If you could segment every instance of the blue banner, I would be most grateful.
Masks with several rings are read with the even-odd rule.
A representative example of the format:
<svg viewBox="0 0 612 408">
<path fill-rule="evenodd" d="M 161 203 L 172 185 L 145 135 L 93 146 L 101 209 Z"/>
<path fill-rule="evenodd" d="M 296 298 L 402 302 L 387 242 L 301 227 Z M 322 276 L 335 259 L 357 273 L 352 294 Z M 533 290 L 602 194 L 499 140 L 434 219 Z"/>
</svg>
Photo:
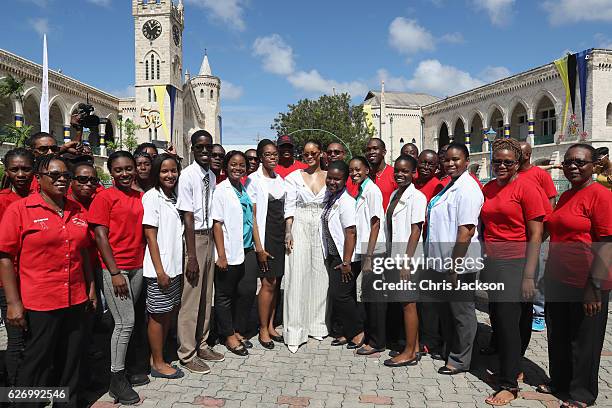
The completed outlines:
<svg viewBox="0 0 612 408">
<path fill-rule="evenodd" d="M 172 143 L 174 134 L 173 132 L 174 116 L 175 106 L 176 94 L 176 90 L 177 89 L 172 86 L 168 85 L 167 88 L 170 100 L 171 117 L 170 136 L 170 140 Z"/>
<path fill-rule="evenodd" d="M 582 126 L 583 132 L 585 126 L 586 102 L 586 93 L 588 72 L 587 67 L 587 55 L 591 53 L 592 48 L 578 53 L 576 57 L 577 63 L 577 69 L 579 78 L 581 110 L 582 120 Z"/>
</svg>

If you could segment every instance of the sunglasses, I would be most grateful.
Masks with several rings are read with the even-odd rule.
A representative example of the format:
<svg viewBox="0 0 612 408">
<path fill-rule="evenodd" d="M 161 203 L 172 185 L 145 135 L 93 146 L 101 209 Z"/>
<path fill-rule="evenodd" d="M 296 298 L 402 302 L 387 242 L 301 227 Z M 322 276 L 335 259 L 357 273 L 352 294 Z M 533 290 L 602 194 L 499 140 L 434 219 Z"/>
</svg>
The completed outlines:
<svg viewBox="0 0 612 408">
<path fill-rule="evenodd" d="M 39 153 L 44 154 L 45 154 L 49 152 L 53 153 L 57 153 L 60 151 L 60 147 L 56 145 L 53 145 L 49 146 L 40 146 L 34 149 Z"/>
<path fill-rule="evenodd" d="M 310 152 L 305 152 L 304 154 L 303 152 L 303 157 L 307 158 L 312 157 L 317 157 L 320 153 L 321 152 L 308 153 Z"/>
<path fill-rule="evenodd" d="M 565 167 L 570 167 L 573 165 L 580 168 L 583 167 L 588 164 L 593 163 L 593 161 L 588 161 L 577 159 L 567 159 L 562 162 L 562 166 Z"/>
<path fill-rule="evenodd" d="M 267 153 L 263 153 L 263 157 L 266 158 L 274 158 L 278 157 L 278 153 L 274 153 L 266 152 Z"/>
<path fill-rule="evenodd" d="M 337 150 L 327 150 L 327 154 L 330 155 L 339 155 L 343 153 L 343 151 Z"/>
<path fill-rule="evenodd" d="M 259 161 L 259 158 L 257 157 L 247 157 L 247 160 L 250 161 Z"/>
<path fill-rule="evenodd" d="M 506 167 L 510 167 L 514 166 L 517 162 L 516 160 L 505 160 L 495 159 L 491 161 L 494 166 L 501 166 L 502 164 Z"/>
<path fill-rule="evenodd" d="M 221 153 L 211 153 L 211 157 L 214 158 L 223 159 L 225 156 L 225 154 Z"/>
<path fill-rule="evenodd" d="M 68 172 L 45 172 L 43 173 L 38 173 L 41 175 L 49 177 L 53 182 L 59 181 L 58 180 L 63 177 L 66 180 L 70 180 L 72 175 Z"/>
<path fill-rule="evenodd" d="M 197 144 L 192 146 L 193 151 L 200 152 L 204 150 L 210 151 L 211 149 L 212 151 L 212 145 L 210 144 Z"/>
<path fill-rule="evenodd" d="M 80 184 L 84 185 L 88 183 L 92 183 L 90 184 L 95 185 L 99 184 L 100 179 L 96 177 L 80 176 L 74 176 L 72 179 L 76 181 Z"/>
</svg>

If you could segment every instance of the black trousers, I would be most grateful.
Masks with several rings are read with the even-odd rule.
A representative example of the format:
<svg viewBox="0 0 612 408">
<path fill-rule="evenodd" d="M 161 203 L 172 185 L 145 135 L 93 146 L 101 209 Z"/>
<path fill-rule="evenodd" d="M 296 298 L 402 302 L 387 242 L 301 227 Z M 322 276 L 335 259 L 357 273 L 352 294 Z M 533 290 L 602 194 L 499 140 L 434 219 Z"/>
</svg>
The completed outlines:
<svg viewBox="0 0 612 408">
<path fill-rule="evenodd" d="M 6 371 L 6 386 L 10 386 L 15 385 L 17 370 L 20 363 L 25 342 L 24 338 L 24 334 L 21 329 L 8 324 L 6 321 L 7 311 L 7 304 L 4 289 L 0 287 L 0 307 L 2 315 L 5 320 L 5 326 L 7 334 L 7 347 L 4 355 Z"/>
<path fill-rule="evenodd" d="M 28 330 L 25 334 L 25 347 L 22 360 L 17 372 L 16 385 L 20 387 L 40 387 L 44 386 L 69 387 L 70 402 L 57 406 L 77 407 L 78 386 L 82 351 L 81 344 L 82 340 L 85 305 L 81 304 L 62 309 L 50 311 L 26 311 Z M 35 407 L 42 406 L 39 402 L 31 405 L 23 405 Z"/>
<path fill-rule="evenodd" d="M 487 258 L 481 277 L 483 281 L 491 283 L 504 283 L 504 290 L 488 291 L 490 317 L 492 329 L 495 336 L 494 343 L 498 351 L 500 367 L 499 384 L 501 388 L 518 388 L 517 376 L 521 371 L 521 360 L 525 353 L 531 339 L 532 327 L 533 303 L 522 301 L 522 279 L 526 258 L 506 259 L 497 259 Z"/>
<path fill-rule="evenodd" d="M 214 284 L 215 284 L 214 309 L 218 335 L 223 338 L 233 335 L 236 332 L 240 333 L 246 329 L 247 320 L 254 298 L 254 293 L 256 290 L 256 274 L 246 273 L 245 263 L 238 265 L 229 265 L 227 271 L 222 271 L 218 268 L 215 269 Z M 245 253 L 245 258 L 249 256 L 254 256 L 254 251 L 250 250 Z"/>
<path fill-rule="evenodd" d="M 364 328 L 366 344 L 373 348 L 382 349 L 386 349 L 387 339 L 387 312 L 389 300 L 386 291 L 379 290 L 375 290 L 375 282 L 379 280 L 385 281 L 386 270 L 381 274 L 371 272 L 362 274 L 362 301 L 364 305 L 365 313 L 365 321 Z"/>
<path fill-rule="evenodd" d="M 358 306 L 355 298 L 356 282 L 361 269 L 359 261 L 351 263 L 352 277 L 348 282 L 342 282 L 342 274 L 340 270 L 335 268 L 342 263 L 342 259 L 338 256 L 329 255 L 325 260 L 325 264 L 329 278 L 329 293 L 332 304 L 333 315 L 332 320 L 340 323 L 337 329 L 342 330 L 342 335 L 349 340 L 363 331 L 363 322 L 361 310 Z"/>
<path fill-rule="evenodd" d="M 443 347 L 443 342 L 441 334 L 441 324 L 439 314 L 434 302 L 425 301 L 417 303 L 417 309 L 419 320 L 419 341 L 421 345 L 426 346 L 430 352 L 441 352 Z"/>
<path fill-rule="evenodd" d="M 583 402 L 589 405 L 595 403 L 598 395 L 598 375 L 608 316 L 610 290 L 601 292 L 602 311 L 591 317 L 585 316 L 582 303 L 575 301 L 559 302 L 547 301 L 545 305 L 545 312 L 548 338 L 549 368 L 552 385 L 561 392 L 567 392 L 571 399 Z M 558 282 L 546 281 L 545 293 L 554 293 L 555 297 L 567 293 L 567 299 L 576 299 L 584 290 L 580 288 L 574 288 Z"/>
</svg>

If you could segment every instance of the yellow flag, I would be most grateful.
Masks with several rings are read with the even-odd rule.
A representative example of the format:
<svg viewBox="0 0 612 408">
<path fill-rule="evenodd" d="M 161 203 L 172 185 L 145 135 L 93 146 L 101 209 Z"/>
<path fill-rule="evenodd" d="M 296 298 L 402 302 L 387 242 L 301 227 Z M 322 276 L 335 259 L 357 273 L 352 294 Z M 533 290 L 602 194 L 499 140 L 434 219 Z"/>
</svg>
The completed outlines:
<svg viewBox="0 0 612 408">
<path fill-rule="evenodd" d="M 363 111 L 365 115 L 366 126 L 369 128 L 374 127 L 373 122 L 372 109 L 371 105 L 365 105 L 364 103 L 363 107 Z"/>
<path fill-rule="evenodd" d="M 561 134 L 564 135 L 565 133 L 565 128 L 567 120 L 567 115 L 570 99 L 570 91 L 568 73 L 568 67 L 567 65 L 568 57 L 566 56 L 562 58 L 554 61 L 554 63 L 559 73 L 565 89 L 566 96 L 563 114 L 563 121 L 561 127 Z"/>
<path fill-rule="evenodd" d="M 170 142 L 168 129 L 165 116 L 164 103 L 165 102 L 166 86 L 164 85 L 158 85 L 153 87 L 156 95 L 156 97 L 158 104 L 158 108 L 160 119 L 165 136 L 166 141 Z"/>
</svg>

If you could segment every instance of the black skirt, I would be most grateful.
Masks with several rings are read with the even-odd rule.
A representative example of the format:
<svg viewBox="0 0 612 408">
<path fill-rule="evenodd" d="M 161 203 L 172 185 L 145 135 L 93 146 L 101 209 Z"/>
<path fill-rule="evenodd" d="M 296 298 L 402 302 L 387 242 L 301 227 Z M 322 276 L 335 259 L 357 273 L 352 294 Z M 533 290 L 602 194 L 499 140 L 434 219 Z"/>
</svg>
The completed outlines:
<svg viewBox="0 0 612 408">
<path fill-rule="evenodd" d="M 285 262 L 285 228 L 284 205 L 284 198 L 276 199 L 269 195 L 266 222 L 266 228 L 264 248 L 275 259 L 269 259 L 268 264 L 269 268 L 268 272 L 259 272 L 259 277 L 267 277 L 272 278 L 284 276 Z"/>
</svg>

